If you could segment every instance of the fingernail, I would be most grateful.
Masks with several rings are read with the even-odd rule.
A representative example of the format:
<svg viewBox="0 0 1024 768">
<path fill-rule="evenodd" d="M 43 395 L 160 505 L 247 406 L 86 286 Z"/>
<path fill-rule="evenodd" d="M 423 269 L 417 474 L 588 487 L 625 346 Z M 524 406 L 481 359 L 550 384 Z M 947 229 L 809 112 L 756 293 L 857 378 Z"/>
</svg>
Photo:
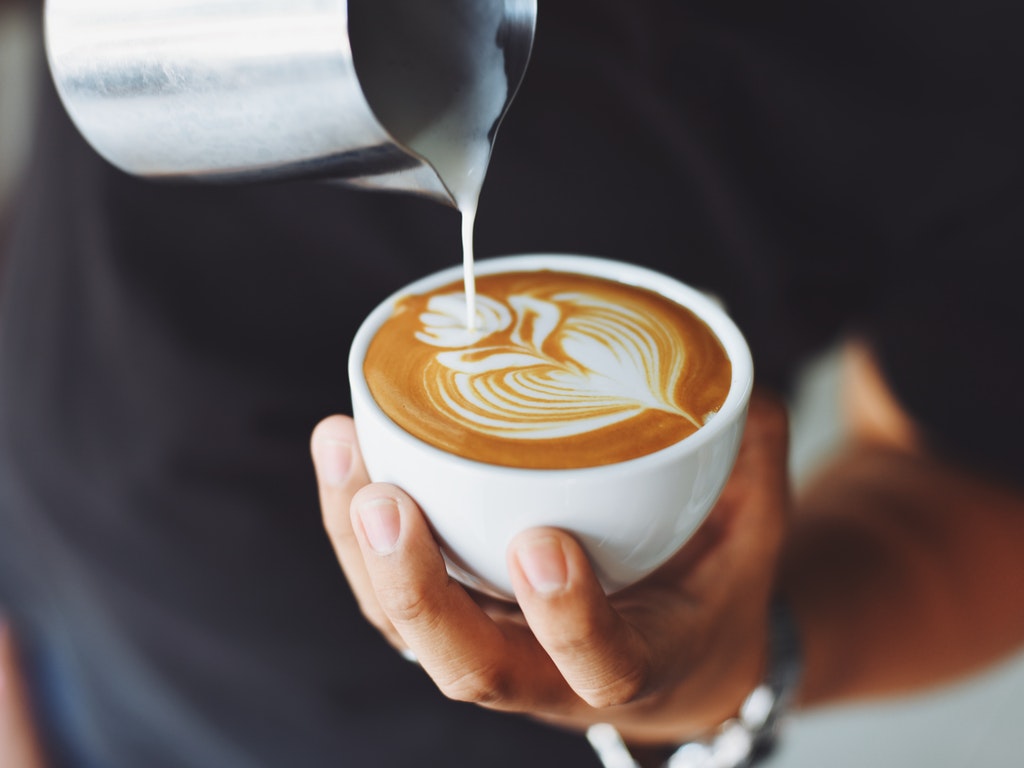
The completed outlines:
<svg viewBox="0 0 1024 768">
<path fill-rule="evenodd" d="M 328 438 L 324 438 L 317 441 L 314 447 L 317 468 L 322 482 L 329 486 L 343 486 L 347 481 L 350 473 L 352 462 L 352 447 L 350 443 Z"/>
<path fill-rule="evenodd" d="M 394 499 L 383 497 L 369 499 L 361 503 L 357 510 L 367 541 L 375 552 L 382 555 L 388 554 L 395 550 L 400 532 L 400 516 L 397 504 Z"/>
<path fill-rule="evenodd" d="M 534 590 L 542 594 L 550 594 L 565 588 L 568 579 L 566 559 L 560 543 L 556 538 L 548 536 L 521 545 L 517 553 L 518 560 L 525 576 Z"/>
</svg>

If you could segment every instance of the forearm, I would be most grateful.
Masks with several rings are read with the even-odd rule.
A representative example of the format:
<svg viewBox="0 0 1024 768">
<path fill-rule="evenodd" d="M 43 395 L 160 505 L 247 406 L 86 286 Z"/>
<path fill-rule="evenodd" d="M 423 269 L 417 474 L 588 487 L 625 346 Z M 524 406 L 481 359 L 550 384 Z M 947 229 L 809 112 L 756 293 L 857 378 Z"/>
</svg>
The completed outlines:
<svg viewBox="0 0 1024 768">
<path fill-rule="evenodd" d="M 905 692 L 952 679 L 990 663 L 1024 644 L 1024 499 L 1019 495 L 912 453 L 868 445 L 857 446 L 825 472 L 799 502 L 782 562 L 781 588 L 794 607 L 805 647 L 806 669 L 799 703 L 806 705 Z"/>
</svg>

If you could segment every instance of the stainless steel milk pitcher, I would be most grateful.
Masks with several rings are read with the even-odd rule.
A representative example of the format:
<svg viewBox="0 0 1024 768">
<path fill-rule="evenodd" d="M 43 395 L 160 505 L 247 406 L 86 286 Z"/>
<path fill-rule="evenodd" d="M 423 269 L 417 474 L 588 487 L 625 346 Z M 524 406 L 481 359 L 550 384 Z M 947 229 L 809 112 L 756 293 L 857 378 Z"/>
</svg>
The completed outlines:
<svg viewBox="0 0 1024 768">
<path fill-rule="evenodd" d="M 436 158 L 427 156 L 431 132 L 444 134 L 449 146 L 458 145 L 459 132 L 480 133 L 488 149 L 525 71 L 532 46 L 537 10 L 536 0 L 47 0 L 45 11 L 47 53 L 54 80 L 67 111 L 83 135 L 102 156 L 126 172 L 146 177 L 236 181 L 265 178 L 306 177 L 334 179 L 368 187 L 413 192 L 453 204 L 451 189 L 438 174 Z"/>
</svg>

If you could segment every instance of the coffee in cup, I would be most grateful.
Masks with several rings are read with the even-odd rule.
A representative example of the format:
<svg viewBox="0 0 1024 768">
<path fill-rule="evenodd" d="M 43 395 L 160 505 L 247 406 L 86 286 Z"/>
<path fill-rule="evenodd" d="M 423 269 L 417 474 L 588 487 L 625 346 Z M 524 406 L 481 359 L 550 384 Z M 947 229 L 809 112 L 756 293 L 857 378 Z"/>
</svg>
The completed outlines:
<svg viewBox="0 0 1024 768">
<path fill-rule="evenodd" d="M 742 335 L 715 300 L 667 276 L 634 265 L 588 257 L 540 254 L 482 260 L 476 265 L 477 293 L 473 327 L 468 327 L 459 267 L 419 280 L 381 304 L 364 322 L 353 342 L 348 366 L 360 449 L 372 480 L 398 484 L 418 502 L 439 540 L 451 574 L 465 584 L 493 595 L 513 597 L 505 560 L 509 541 L 525 528 L 551 526 L 568 530 L 582 543 L 606 592 L 620 590 L 663 564 L 687 540 L 715 503 L 736 459 L 752 383 L 752 362 Z"/>
<path fill-rule="evenodd" d="M 731 385 L 731 364 L 720 341 L 692 311 L 648 289 L 597 276 L 547 270 L 489 273 L 478 278 L 474 328 L 467 328 L 465 292 L 461 281 L 402 298 L 371 341 L 362 369 L 375 402 L 399 426 L 416 437 L 443 450 L 478 461 L 515 467 L 562 469 L 600 466 L 625 461 L 660 450 L 693 434 L 718 413 Z"/>
</svg>

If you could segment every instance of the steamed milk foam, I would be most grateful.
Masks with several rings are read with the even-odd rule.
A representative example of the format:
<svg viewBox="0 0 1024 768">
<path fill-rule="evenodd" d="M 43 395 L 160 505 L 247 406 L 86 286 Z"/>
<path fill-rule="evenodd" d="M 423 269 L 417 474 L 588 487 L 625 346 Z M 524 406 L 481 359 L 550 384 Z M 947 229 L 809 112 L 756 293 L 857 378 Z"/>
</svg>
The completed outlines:
<svg viewBox="0 0 1024 768">
<path fill-rule="evenodd" d="M 466 298 L 458 283 L 402 299 L 372 341 L 364 362 L 364 374 L 375 401 L 390 418 L 411 434 L 446 451 L 488 463 L 533 468 L 563 468 L 599 466 L 635 458 L 668 447 L 696 431 L 714 415 L 725 400 L 731 383 L 731 363 L 719 340 L 694 313 L 651 291 L 598 277 L 548 271 L 502 273 L 480 276 L 474 331 L 464 321 Z"/>
<path fill-rule="evenodd" d="M 377 117 L 398 140 L 431 162 L 461 212 L 466 308 L 465 324 L 471 328 L 476 319 L 473 238 L 478 203 L 491 151 L 491 140 L 509 94 L 504 53 L 498 45 L 500 27 L 504 16 L 505 0 L 366 0 L 350 3 L 350 24 L 362 88 Z"/>
</svg>

